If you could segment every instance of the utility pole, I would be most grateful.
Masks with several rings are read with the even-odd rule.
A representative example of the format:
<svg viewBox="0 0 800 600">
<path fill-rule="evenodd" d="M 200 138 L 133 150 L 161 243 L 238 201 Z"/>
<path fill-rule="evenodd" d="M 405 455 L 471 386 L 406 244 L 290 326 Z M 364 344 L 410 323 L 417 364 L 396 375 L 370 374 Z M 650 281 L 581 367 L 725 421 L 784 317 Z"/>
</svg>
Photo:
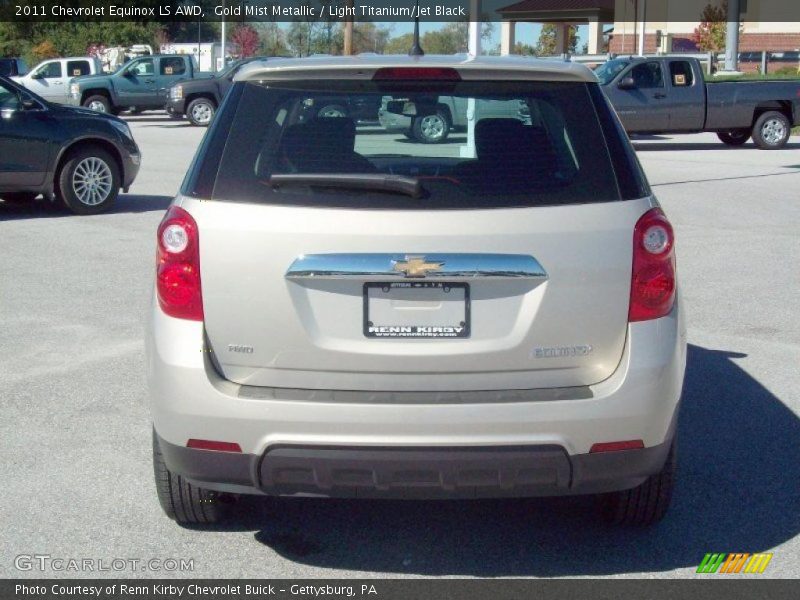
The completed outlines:
<svg viewBox="0 0 800 600">
<path fill-rule="evenodd" d="M 222 4 L 223 10 L 223 14 L 221 24 L 221 42 L 222 50 L 221 48 L 222 60 L 222 68 L 225 69 L 226 47 L 226 23 L 224 14 L 225 10 L 225 0 L 223 0 Z M 214 65 L 217 71 L 216 66 Z"/>
<path fill-rule="evenodd" d="M 740 0 L 728 0 L 727 14 L 726 35 L 725 72 L 738 72 L 738 54 L 739 36 L 740 14 Z"/>
<path fill-rule="evenodd" d="M 481 17 L 480 13 L 481 7 L 481 0 L 470 0 L 470 15 L 468 39 L 468 54 L 475 56 L 480 56 L 481 52 Z"/>
<path fill-rule="evenodd" d="M 644 56 L 646 28 L 646 8 L 647 0 L 639 0 L 641 5 L 641 22 L 639 35 L 638 42 L 638 52 L 639 56 Z"/>
<path fill-rule="evenodd" d="M 347 13 L 345 17 L 344 30 L 344 35 L 343 54 L 348 56 L 353 54 L 353 37 L 354 19 L 353 12 L 354 8 L 353 4 L 353 0 L 347 0 L 346 6 L 347 8 Z"/>
</svg>

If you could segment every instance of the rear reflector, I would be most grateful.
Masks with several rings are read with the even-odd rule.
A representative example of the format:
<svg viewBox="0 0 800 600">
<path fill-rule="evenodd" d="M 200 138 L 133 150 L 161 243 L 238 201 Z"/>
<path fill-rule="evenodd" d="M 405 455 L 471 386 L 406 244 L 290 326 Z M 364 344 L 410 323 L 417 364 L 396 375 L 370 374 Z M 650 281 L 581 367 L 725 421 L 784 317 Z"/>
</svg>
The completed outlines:
<svg viewBox="0 0 800 600">
<path fill-rule="evenodd" d="M 386 67 L 377 70 L 373 76 L 373 81 L 426 80 L 449 81 L 460 81 L 461 77 L 456 69 L 448 68 L 424 67 Z"/>
<path fill-rule="evenodd" d="M 241 453 L 242 451 L 240 445 L 236 443 L 217 441 L 194 439 L 189 439 L 186 445 L 188 448 L 226 452 L 230 452 Z"/>
<path fill-rule="evenodd" d="M 644 448 L 644 444 L 642 440 L 630 440 L 626 441 L 620 441 L 593 444 L 590 450 L 590 453 L 594 453 L 611 452 L 623 450 L 641 449 Z"/>
</svg>

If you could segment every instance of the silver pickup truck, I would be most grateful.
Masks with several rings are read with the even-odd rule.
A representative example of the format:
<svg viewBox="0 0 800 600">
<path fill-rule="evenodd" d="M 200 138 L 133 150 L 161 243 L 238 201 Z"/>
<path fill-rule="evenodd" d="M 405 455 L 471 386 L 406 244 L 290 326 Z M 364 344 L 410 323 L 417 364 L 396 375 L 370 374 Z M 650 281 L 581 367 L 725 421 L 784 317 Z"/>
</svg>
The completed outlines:
<svg viewBox="0 0 800 600">
<path fill-rule="evenodd" d="M 762 149 L 779 149 L 787 143 L 793 126 L 800 124 L 800 80 L 772 81 L 729 81 L 705 83 L 700 62 L 693 58 L 673 57 L 623 57 L 609 61 L 599 66 L 595 72 L 606 95 L 614 106 L 628 133 L 691 133 L 705 131 L 716 132 L 720 140 L 726 144 L 736 146 L 744 144 L 751 136 L 755 144 Z"/>
</svg>

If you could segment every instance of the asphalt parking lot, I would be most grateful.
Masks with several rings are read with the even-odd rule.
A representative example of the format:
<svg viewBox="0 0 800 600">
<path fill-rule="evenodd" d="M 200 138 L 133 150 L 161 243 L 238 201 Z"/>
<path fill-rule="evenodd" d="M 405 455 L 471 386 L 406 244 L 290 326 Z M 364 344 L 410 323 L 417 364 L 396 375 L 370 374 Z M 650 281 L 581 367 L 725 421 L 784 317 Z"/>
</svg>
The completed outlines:
<svg viewBox="0 0 800 600">
<path fill-rule="evenodd" d="M 96 575 L 230 577 L 538 576 L 691 577 L 706 552 L 774 552 L 766 577 L 799 577 L 800 571 L 800 323 L 798 307 L 800 248 L 800 137 L 782 151 L 726 148 L 711 134 L 638 138 L 636 145 L 649 179 L 676 229 L 679 274 L 689 322 L 689 362 L 679 429 L 679 481 L 673 508 L 664 522 L 650 529 L 617 529 L 599 524 L 587 499 L 435 502 L 313 500 L 309 499 L 245 500 L 228 526 L 211 532 L 182 529 L 164 517 L 156 501 L 151 468 L 150 429 L 144 374 L 143 322 L 151 291 L 157 224 L 183 176 L 204 131 L 153 113 L 129 119 L 143 153 L 143 166 L 136 183 L 109 214 L 80 218 L 42 206 L 0 208 L 0 379 L 3 500 L 0 504 L 0 577 L 82 576 Z M 192 572 L 46 572 L 17 570 L 14 558 L 21 554 L 83 559 L 194 559 Z"/>
</svg>

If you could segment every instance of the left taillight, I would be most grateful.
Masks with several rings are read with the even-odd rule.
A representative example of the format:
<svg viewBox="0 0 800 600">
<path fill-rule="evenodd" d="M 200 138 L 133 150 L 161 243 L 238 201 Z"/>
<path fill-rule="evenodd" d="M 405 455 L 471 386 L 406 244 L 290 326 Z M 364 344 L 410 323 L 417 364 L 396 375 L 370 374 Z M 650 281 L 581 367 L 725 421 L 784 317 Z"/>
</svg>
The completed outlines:
<svg viewBox="0 0 800 600">
<path fill-rule="evenodd" d="M 188 212 L 176 206 L 171 206 L 158 228 L 157 251 L 157 264 L 156 285 L 159 304 L 164 313 L 170 316 L 183 319 L 199 321 L 203 321 L 203 309 L 201 287 L 199 253 L 199 232 L 196 222 Z"/>
</svg>

